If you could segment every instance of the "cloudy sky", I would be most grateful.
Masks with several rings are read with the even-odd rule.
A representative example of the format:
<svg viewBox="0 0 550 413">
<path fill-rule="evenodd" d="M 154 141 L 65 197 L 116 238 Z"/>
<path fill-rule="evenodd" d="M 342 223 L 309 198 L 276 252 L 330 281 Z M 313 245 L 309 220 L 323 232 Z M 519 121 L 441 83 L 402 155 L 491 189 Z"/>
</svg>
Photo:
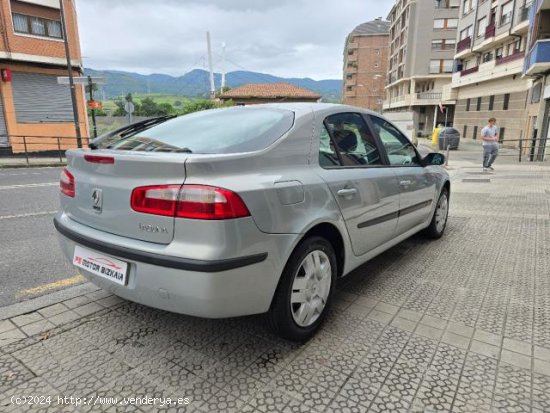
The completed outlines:
<svg viewBox="0 0 550 413">
<path fill-rule="evenodd" d="M 222 44 L 225 43 L 226 71 L 247 70 L 287 77 L 309 77 L 317 80 L 342 78 L 343 48 L 346 36 L 359 24 L 381 17 L 385 18 L 395 0 L 76 0 L 82 51 L 85 67 L 97 69 L 117 69 L 145 74 L 162 73 L 179 76 L 194 68 L 208 69 L 207 57 L 206 32 L 210 32 L 212 44 L 214 71 L 222 72 Z"/>
</svg>

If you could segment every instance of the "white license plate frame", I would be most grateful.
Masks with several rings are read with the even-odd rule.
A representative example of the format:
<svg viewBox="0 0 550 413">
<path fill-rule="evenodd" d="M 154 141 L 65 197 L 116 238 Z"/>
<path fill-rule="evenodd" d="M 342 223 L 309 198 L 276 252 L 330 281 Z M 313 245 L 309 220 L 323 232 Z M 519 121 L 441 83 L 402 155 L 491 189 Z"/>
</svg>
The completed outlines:
<svg viewBox="0 0 550 413">
<path fill-rule="evenodd" d="M 74 250 L 73 259 L 73 265 L 83 269 L 90 273 L 109 280 L 120 285 L 126 285 L 128 276 L 128 263 L 112 257 L 111 256 L 76 245 Z"/>
</svg>

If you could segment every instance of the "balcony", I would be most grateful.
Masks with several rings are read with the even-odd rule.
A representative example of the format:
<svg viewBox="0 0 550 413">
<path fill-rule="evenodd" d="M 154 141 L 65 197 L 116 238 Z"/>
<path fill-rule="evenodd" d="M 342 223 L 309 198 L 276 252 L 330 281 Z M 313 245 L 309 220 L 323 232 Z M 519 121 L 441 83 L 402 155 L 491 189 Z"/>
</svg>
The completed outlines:
<svg viewBox="0 0 550 413">
<path fill-rule="evenodd" d="M 495 36 L 496 27 L 493 23 L 493 25 L 487 26 L 485 30 L 485 39 L 487 39 L 491 38 Z"/>
<path fill-rule="evenodd" d="M 458 42 L 457 47 L 457 53 L 459 53 L 471 47 L 471 37 L 468 37 Z"/>
<path fill-rule="evenodd" d="M 479 66 L 476 66 L 469 69 L 466 69 L 461 71 L 460 74 L 461 77 L 466 76 L 473 73 L 478 72 L 479 68 Z"/>
<path fill-rule="evenodd" d="M 416 98 L 419 100 L 441 100 L 442 96 L 442 92 L 436 93 L 438 92 L 419 92 L 421 93 L 416 93 Z"/>
<path fill-rule="evenodd" d="M 496 59 L 496 65 L 500 65 L 508 63 L 513 61 L 516 60 L 524 58 L 525 54 L 525 52 L 516 52 L 512 54 L 505 57 L 500 57 Z"/>
<path fill-rule="evenodd" d="M 532 6 L 533 8 L 534 6 L 535 13 L 539 13 L 541 9 L 550 9 L 550 1 L 548 0 L 534 0 Z"/>
<path fill-rule="evenodd" d="M 538 40 L 526 56 L 525 59 L 523 72 L 527 75 L 531 75 L 543 73 L 550 69 L 550 40 Z"/>
</svg>

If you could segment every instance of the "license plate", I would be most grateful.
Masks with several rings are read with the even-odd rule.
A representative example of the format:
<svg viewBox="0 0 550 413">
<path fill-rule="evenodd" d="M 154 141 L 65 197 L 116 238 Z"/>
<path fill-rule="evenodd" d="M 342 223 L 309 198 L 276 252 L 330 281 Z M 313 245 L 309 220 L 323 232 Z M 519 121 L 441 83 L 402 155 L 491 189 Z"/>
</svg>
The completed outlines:
<svg viewBox="0 0 550 413">
<path fill-rule="evenodd" d="M 121 285 L 126 285 L 128 263 L 119 260 L 109 256 L 90 250 L 83 248 L 79 246 L 75 246 L 73 261 L 74 265 L 94 274 L 112 281 Z"/>
</svg>

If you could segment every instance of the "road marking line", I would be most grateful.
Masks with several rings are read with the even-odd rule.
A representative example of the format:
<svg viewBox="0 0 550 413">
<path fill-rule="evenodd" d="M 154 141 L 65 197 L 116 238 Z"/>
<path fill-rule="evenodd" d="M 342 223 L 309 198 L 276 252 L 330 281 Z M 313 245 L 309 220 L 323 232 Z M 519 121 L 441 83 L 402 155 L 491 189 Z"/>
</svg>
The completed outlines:
<svg viewBox="0 0 550 413">
<path fill-rule="evenodd" d="M 16 298 L 20 298 L 26 296 L 35 295 L 43 293 L 47 291 L 64 287 L 68 287 L 85 281 L 85 278 L 81 275 L 75 275 L 75 276 L 57 281 L 52 283 L 46 284 L 40 286 L 25 290 L 21 290 L 16 293 Z"/>
<path fill-rule="evenodd" d="M 10 219 L 28 217 L 40 216 L 49 215 L 53 215 L 58 212 L 56 211 L 44 211 L 46 212 L 31 213 L 18 215 L 4 216 L 0 216 L 0 220 L 5 219 Z"/>
<path fill-rule="evenodd" d="M 4 186 L 0 186 L 0 190 L 13 189 L 27 188 L 40 187 L 44 187 L 55 186 L 59 185 L 59 182 L 49 182 L 47 183 L 27 184 L 16 185 Z"/>
</svg>

